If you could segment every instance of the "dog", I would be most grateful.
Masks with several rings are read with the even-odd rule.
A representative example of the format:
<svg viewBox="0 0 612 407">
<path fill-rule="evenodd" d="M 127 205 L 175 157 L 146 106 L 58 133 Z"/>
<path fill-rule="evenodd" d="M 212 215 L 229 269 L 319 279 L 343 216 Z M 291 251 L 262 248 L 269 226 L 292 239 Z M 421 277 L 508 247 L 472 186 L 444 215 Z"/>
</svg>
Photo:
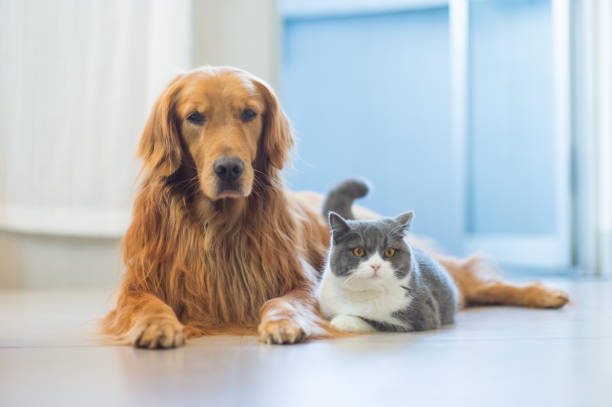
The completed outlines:
<svg viewBox="0 0 612 407">
<path fill-rule="evenodd" d="M 314 193 L 294 193 L 283 188 L 281 171 L 288 161 L 294 142 L 289 122 L 270 86 L 250 73 L 233 67 L 204 67 L 178 76 L 167 87 L 156 102 L 146 123 L 139 143 L 138 152 L 143 162 L 142 183 L 133 207 L 133 219 L 122 241 L 123 256 L 126 270 L 115 307 L 102 321 L 102 331 L 118 341 L 144 348 L 169 348 L 183 345 L 188 338 L 213 334 L 256 334 L 262 343 L 289 344 L 312 338 L 336 337 L 343 335 L 320 316 L 313 292 L 322 271 L 329 242 L 328 227 L 319 210 L 323 197 Z M 462 304 L 508 304 L 535 307 L 560 307 L 568 301 L 566 293 L 536 284 L 521 286 L 484 278 L 476 271 L 482 263 L 474 259 L 464 260 L 433 253 L 435 257 L 448 269 L 458 285 Z M 364 218 L 377 216 L 364 208 L 356 207 L 355 216 Z M 412 243 L 431 251 L 420 239 L 412 237 Z"/>
</svg>

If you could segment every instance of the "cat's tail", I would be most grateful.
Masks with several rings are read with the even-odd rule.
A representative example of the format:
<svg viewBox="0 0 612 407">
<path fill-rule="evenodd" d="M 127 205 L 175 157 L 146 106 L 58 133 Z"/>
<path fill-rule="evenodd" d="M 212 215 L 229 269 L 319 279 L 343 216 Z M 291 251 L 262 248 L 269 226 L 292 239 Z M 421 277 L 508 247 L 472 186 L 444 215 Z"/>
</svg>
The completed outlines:
<svg viewBox="0 0 612 407">
<path fill-rule="evenodd" d="M 347 179 L 334 187 L 328 194 L 323 205 L 322 215 L 327 218 L 329 212 L 332 211 L 336 212 L 344 218 L 350 220 L 355 219 L 351 208 L 354 200 L 366 196 L 369 191 L 369 187 L 364 181 L 356 179 Z"/>
</svg>

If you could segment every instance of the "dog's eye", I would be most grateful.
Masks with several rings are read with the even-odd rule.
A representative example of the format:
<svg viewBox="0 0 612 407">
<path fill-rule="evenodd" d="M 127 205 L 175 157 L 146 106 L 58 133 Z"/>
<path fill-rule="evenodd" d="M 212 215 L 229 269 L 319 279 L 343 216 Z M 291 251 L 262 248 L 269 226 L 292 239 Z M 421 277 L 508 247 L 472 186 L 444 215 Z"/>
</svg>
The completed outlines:
<svg viewBox="0 0 612 407">
<path fill-rule="evenodd" d="M 201 125 L 203 124 L 205 120 L 205 116 L 202 114 L 198 112 L 192 112 L 187 116 L 187 120 L 191 123 L 197 125 Z"/>
<path fill-rule="evenodd" d="M 249 122 L 254 119 L 257 115 L 258 114 L 251 109 L 247 108 L 241 113 L 241 118 L 244 123 Z"/>
</svg>

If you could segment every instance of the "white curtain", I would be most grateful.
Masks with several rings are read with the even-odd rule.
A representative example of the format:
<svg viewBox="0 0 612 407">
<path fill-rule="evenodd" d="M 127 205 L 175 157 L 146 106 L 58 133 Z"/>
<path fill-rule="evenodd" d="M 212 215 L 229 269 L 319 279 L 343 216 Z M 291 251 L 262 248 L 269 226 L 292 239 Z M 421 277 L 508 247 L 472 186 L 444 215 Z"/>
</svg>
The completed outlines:
<svg viewBox="0 0 612 407">
<path fill-rule="evenodd" d="M 612 2 L 601 0 L 581 0 L 574 3 L 575 21 L 574 29 L 575 83 L 574 102 L 576 160 L 576 217 L 575 228 L 576 232 L 577 262 L 580 268 L 587 273 L 612 275 Z"/>
<path fill-rule="evenodd" d="M 138 169 L 136 146 L 143 124 L 155 98 L 173 75 L 192 66 L 191 0 L 0 0 L 0 228 L 27 232 L 100 236 L 121 236 L 128 223 Z"/>
</svg>

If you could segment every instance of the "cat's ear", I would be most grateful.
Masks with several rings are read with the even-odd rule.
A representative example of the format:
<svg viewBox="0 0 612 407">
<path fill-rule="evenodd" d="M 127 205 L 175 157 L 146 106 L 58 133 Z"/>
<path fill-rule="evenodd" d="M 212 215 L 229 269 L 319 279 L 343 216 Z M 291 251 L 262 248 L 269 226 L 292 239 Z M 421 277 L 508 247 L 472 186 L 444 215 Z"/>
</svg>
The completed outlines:
<svg viewBox="0 0 612 407">
<path fill-rule="evenodd" d="M 412 221 L 414 217 L 414 213 L 415 212 L 412 211 L 401 214 L 394 219 L 397 226 L 398 232 L 400 232 L 403 234 L 408 231 L 411 225 Z"/>
<path fill-rule="evenodd" d="M 334 236 L 337 237 L 349 231 L 350 227 L 347 222 L 343 217 L 336 213 L 331 210 L 328 215 L 328 220 L 331 231 Z"/>
</svg>

